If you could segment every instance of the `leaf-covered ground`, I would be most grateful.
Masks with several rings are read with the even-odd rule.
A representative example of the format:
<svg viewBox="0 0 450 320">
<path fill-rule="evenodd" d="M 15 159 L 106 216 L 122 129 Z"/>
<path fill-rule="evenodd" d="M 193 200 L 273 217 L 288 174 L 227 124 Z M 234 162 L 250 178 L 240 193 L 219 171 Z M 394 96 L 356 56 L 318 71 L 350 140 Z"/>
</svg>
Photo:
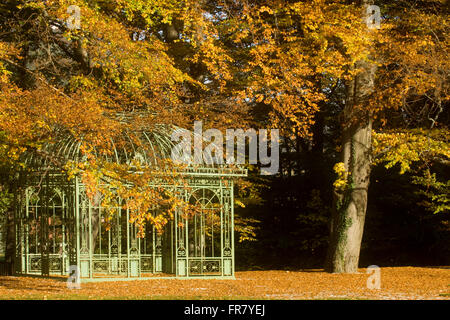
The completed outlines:
<svg viewBox="0 0 450 320">
<path fill-rule="evenodd" d="M 358 274 L 329 274 L 319 270 L 285 271 L 249 271 L 236 273 L 236 280 L 194 280 L 156 279 L 152 280 L 82 283 L 80 289 L 68 289 L 63 278 L 59 279 L 48 279 L 36 277 L 0 277 L 0 299 L 450 299 L 450 267 L 434 267 L 430 268 L 408 267 L 394 267 L 390 268 L 381 268 L 381 289 L 368 289 L 366 284 L 369 276 L 364 269 L 360 269 Z"/>
</svg>

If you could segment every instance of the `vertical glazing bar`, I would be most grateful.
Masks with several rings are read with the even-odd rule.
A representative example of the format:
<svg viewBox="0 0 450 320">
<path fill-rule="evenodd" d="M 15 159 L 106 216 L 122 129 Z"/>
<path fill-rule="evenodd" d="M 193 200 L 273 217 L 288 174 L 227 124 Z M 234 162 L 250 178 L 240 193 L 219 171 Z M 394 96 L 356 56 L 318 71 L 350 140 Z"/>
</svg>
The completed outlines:
<svg viewBox="0 0 450 320">
<path fill-rule="evenodd" d="M 202 207 L 200 219 L 200 246 L 201 266 L 201 273 L 203 273 L 203 269 L 205 252 L 204 248 L 205 244 L 205 225 L 204 221 L 205 217 L 205 212 L 207 212 L 207 209 L 203 206 L 206 206 L 206 202 L 205 204 L 201 204 Z M 203 199 L 206 199 L 205 189 L 203 189 Z"/>
<path fill-rule="evenodd" d="M 155 234 L 155 228 L 153 224 L 152 226 L 152 258 L 153 262 L 152 271 L 154 273 L 156 273 L 156 246 L 155 241 L 156 243 Z"/>
<path fill-rule="evenodd" d="M 53 200 L 52 213 L 52 220 L 51 220 L 53 225 L 53 229 L 52 240 L 53 251 L 52 253 L 54 254 L 56 250 L 56 227 L 55 223 L 56 213 L 56 205 L 54 201 Z"/>
<path fill-rule="evenodd" d="M 174 238 L 175 244 L 175 258 L 173 262 L 175 265 L 175 276 L 177 276 L 179 275 L 178 264 L 178 250 L 180 246 L 179 241 L 179 232 L 180 226 L 179 228 L 178 221 L 179 210 L 178 207 L 175 211 L 174 218 L 175 240 Z"/>
<path fill-rule="evenodd" d="M 185 226 L 185 242 L 186 262 L 186 276 L 189 277 L 190 268 L 189 267 L 190 248 L 189 237 L 189 218 L 187 214 L 186 213 Z M 185 190 L 185 200 L 188 204 L 189 202 L 189 194 L 187 190 Z"/>
<path fill-rule="evenodd" d="M 235 256 L 234 237 L 234 181 L 231 181 L 230 194 L 230 200 L 231 220 L 230 222 L 231 226 L 231 231 L 230 229 L 231 235 L 231 242 L 230 247 L 231 245 L 232 259 L 232 274 L 231 274 L 234 278 L 235 272 Z"/>
<path fill-rule="evenodd" d="M 197 214 L 195 214 L 194 219 L 193 229 L 194 241 L 193 256 L 196 257 L 197 255 Z"/>
<path fill-rule="evenodd" d="M 34 233 L 35 237 L 36 249 L 36 254 L 41 253 L 41 239 L 39 238 L 38 227 L 39 222 L 40 224 L 39 218 L 38 218 L 41 213 L 40 206 L 38 205 L 36 205 L 36 216 L 34 222 L 35 220 L 36 225 L 36 229 Z M 38 204 L 42 205 L 44 203 L 40 200 L 39 200 Z M 40 226 L 39 229 L 40 231 Z"/>
<path fill-rule="evenodd" d="M 27 188 L 26 191 L 25 195 L 26 201 L 25 210 L 25 216 L 28 222 L 26 228 L 26 239 L 25 258 L 25 268 L 22 268 L 27 275 L 29 272 L 29 247 L 30 243 L 29 238 L 29 223 L 32 219 L 29 219 L 29 210 L 30 194 L 29 190 L 32 190 Z"/>
<path fill-rule="evenodd" d="M 211 256 L 214 257 L 214 213 L 215 215 L 214 210 L 213 208 L 210 212 L 211 224 Z"/>
<path fill-rule="evenodd" d="M 35 254 L 41 253 L 40 252 L 40 240 L 38 237 L 38 225 L 39 221 L 38 219 L 40 212 L 39 208 L 39 204 L 42 204 L 42 202 L 43 201 L 39 200 L 35 207 L 35 215 L 34 219 L 35 225 Z"/>
<path fill-rule="evenodd" d="M 122 215 L 121 210 L 121 203 L 119 199 L 119 207 L 116 209 L 118 210 L 116 222 L 117 224 L 117 233 L 115 241 L 117 246 L 117 258 L 118 264 L 117 271 L 118 269 L 118 274 L 122 274 L 122 261 L 121 263 L 122 257 L 122 236 L 121 227 L 122 229 L 121 222 Z"/>
<path fill-rule="evenodd" d="M 175 231 L 176 225 L 172 225 L 174 226 L 171 229 L 172 236 L 171 237 L 171 245 L 170 243 L 171 250 L 171 254 L 170 258 L 171 262 L 171 271 L 172 273 L 176 273 L 175 266 L 176 268 L 176 261 L 175 256 L 176 252 L 175 244 L 176 244 L 175 240 L 175 236 L 176 232 Z M 173 224 L 173 220 L 169 223 Z M 175 258 L 175 262 L 174 260 Z M 176 216 L 176 213 L 175 214 Z"/>
<path fill-rule="evenodd" d="M 113 269 L 111 255 L 111 229 L 114 227 L 111 225 L 109 230 L 108 231 L 108 273 L 111 273 Z M 111 221 L 112 223 L 112 220 Z"/>
<path fill-rule="evenodd" d="M 130 229 L 131 225 L 129 222 L 129 211 L 127 207 L 126 212 L 126 229 L 127 233 L 126 235 L 127 239 L 126 244 L 127 242 L 127 277 L 129 278 L 131 274 L 130 273 L 131 264 L 130 261 Z"/>
<path fill-rule="evenodd" d="M 65 238 L 65 223 L 66 219 L 65 212 L 65 194 L 63 190 L 61 198 L 61 206 L 62 204 L 61 213 L 61 230 L 62 234 L 61 251 L 60 249 L 61 255 L 61 275 L 64 275 L 66 257 L 65 256 L 65 247 L 66 249 L 65 243 L 66 239 Z"/>
<path fill-rule="evenodd" d="M 93 279 L 93 246 L 92 227 L 92 207 L 90 199 L 88 202 L 88 242 L 89 246 L 88 250 L 89 254 L 89 277 Z"/>
<path fill-rule="evenodd" d="M 78 177 L 76 177 L 75 180 L 75 220 L 74 231 L 75 229 L 74 235 L 76 239 L 76 252 L 77 266 L 79 271 L 81 272 L 80 267 L 81 267 L 80 258 L 80 231 L 79 229 L 81 225 L 81 223 L 79 215 L 80 210 L 80 205 L 79 184 Z"/>
<path fill-rule="evenodd" d="M 101 201 L 99 201 L 98 206 L 98 230 L 99 248 L 99 254 L 101 257 L 102 253 L 102 214 L 101 205 Z"/>
<path fill-rule="evenodd" d="M 219 200 L 220 206 L 220 241 L 221 267 L 221 271 L 222 277 L 224 274 L 224 229 L 223 214 L 224 202 L 223 189 L 222 178 L 220 181 L 220 196 Z"/>
<path fill-rule="evenodd" d="M 136 238 L 138 249 L 138 263 L 139 277 L 142 277 L 142 266 L 141 262 L 142 258 L 141 248 L 142 246 L 142 238 L 138 238 L 137 240 Z M 145 238 L 145 231 L 144 233 L 144 240 Z"/>
</svg>

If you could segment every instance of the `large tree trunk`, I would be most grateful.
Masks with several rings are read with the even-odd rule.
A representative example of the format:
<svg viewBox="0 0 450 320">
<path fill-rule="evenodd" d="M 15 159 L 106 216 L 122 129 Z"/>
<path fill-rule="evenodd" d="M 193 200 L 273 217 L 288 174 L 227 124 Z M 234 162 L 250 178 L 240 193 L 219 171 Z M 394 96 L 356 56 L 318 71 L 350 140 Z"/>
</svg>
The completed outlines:
<svg viewBox="0 0 450 320">
<path fill-rule="evenodd" d="M 341 159 L 348 173 L 348 183 L 343 191 L 336 191 L 334 196 L 329 245 L 325 270 L 334 273 L 353 273 L 357 272 L 368 197 L 368 189 L 370 177 L 372 116 L 367 104 L 369 95 L 373 92 L 376 64 L 366 61 L 358 61 L 354 67 L 363 71 L 347 84 L 347 95 L 346 104 L 344 109 Z"/>
</svg>

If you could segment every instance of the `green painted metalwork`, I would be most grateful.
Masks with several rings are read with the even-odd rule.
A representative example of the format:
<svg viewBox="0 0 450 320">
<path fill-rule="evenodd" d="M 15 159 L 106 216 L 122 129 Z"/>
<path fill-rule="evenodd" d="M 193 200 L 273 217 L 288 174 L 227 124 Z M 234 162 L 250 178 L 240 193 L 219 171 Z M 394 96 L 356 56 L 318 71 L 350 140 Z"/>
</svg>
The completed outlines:
<svg viewBox="0 0 450 320">
<path fill-rule="evenodd" d="M 38 169 L 21 178 L 26 191 L 21 195 L 16 216 L 16 272 L 21 274 L 68 275 L 69 266 L 77 266 L 81 277 L 81 281 L 95 281 L 145 279 L 160 277 L 190 278 L 194 277 L 213 278 L 234 278 L 234 211 L 233 178 L 246 176 L 246 169 L 207 166 L 198 168 L 190 167 L 183 170 L 183 179 L 188 183 L 188 189 L 154 180 L 150 186 L 167 188 L 186 201 L 201 206 L 200 213 L 188 219 L 180 208 L 163 233 L 159 235 L 153 226 L 146 228 L 145 238 L 137 238 L 138 229 L 128 222 L 130 213 L 118 205 L 109 229 L 106 228 L 105 209 L 101 205 L 101 195 L 96 195 L 92 201 L 87 197 L 84 186 L 77 177 L 69 182 L 66 176 L 56 171 L 42 170 L 50 165 L 46 159 L 29 158 L 27 163 Z M 107 160 L 123 163 L 139 157 L 148 165 L 154 165 L 159 157 L 168 157 L 173 146 L 167 131 L 142 133 L 143 142 L 153 151 L 149 153 L 140 145 L 135 145 L 130 138 L 130 147 L 114 151 L 115 157 Z M 46 151 L 68 160 L 79 159 L 79 144 L 69 137 L 56 144 L 46 146 Z"/>
</svg>

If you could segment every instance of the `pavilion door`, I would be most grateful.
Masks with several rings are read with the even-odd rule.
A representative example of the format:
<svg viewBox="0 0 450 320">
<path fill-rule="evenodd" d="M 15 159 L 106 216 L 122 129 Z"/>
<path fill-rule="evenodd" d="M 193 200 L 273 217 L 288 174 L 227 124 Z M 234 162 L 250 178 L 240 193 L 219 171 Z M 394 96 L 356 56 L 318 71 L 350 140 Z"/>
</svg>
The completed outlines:
<svg viewBox="0 0 450 320">
<path fill-rule="evenodd" d="M 217 276 L 230 277 L 234 276 L 234 237 L 233 184 L 230 182 L 210 187 L 200 187 L 192 191 L 185 190 L 183 197 L 185 201 L 195 206 L 196 210 L 192 212 L 185 212 L 183 208 L 179 208 L 174 216 L 174 224 L 172 237 L 174 252 L 175 269 L 177 277 Z"/>
</svg>

